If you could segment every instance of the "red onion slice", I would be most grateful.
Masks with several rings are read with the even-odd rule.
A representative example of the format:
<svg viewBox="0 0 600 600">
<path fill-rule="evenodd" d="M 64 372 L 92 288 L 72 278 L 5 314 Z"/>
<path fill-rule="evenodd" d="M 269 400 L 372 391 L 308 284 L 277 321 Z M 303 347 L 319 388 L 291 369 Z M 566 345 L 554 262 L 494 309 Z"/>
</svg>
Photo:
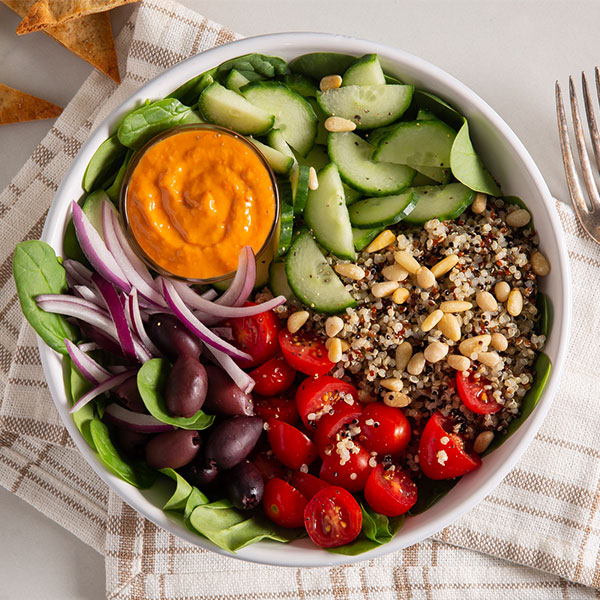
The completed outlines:
<svg viewBox="0 0 600 600">
<path fill-rule="evenodd" d="M 113 424 L 126 429 L 140 433 L 159 433 L 174 430 L 174 426 L 162 422 L 158 420 L 151 415 L 142 413 L 136 413 L 125 408 L 116 403 L 111 403 L 105 408 L 104 415 L 104 419 L 113 423 Z"/>
<path fill-rule="evenodd" d="M 138 336 L 146 348 L 156 357 L 162 357 L 162 354 L 149 337 L 144 327 L 142 316 L 139 305 L 137 292 L 136 288 L 133 288 L 128 300 L 128 308 L 127 308 L 132 327 L 134 331 Z"/>
<path fill-rule="evenodd" d="M 214 289 L 211 288 L 202 294 L 200 296 L 206 300 L 214 301 L 218 296 L 218 292 Z"/>
<path fill-rule="evenodd" d="M 84 377 L 94 384 L 98 384 L 104 381 L 112 375 L 107 370 L 86 354 L 82 349 L 66 338 L 64 340 L 68 353 L 76 367 Z"/>
<path fill-rule="evenodd" d="M 244 280 L 242 288 L 237 299 L 233 302 L 232 306 L 242 306 L 247 300 L 252 292 L 253 289 L 256 282 L 256 260 L 254 252 L 250 246 L 246 246 L 245 248 L 247 255 L 247 259 L 246 276 Z"/>
<path fill-rule="evenodd" d="M 238 264 L 235 276 L 228 288 L 215 302 L 222 305 L 231 306 L 238 298 L 243 286 L 246 276 L 248 260 L 248 254 L 245 247 L 240 250 L 238 260 Z"/>
<path fill-rule="evenodd" d="M 249 394 L 253 389 L 255 385 L 255 381 L 251 378 L 249 374 L 242 370 L 236 362 L 228 355 L 212 347 L 208 349 L 208 351 L 228 374 L 234 382 L 244 393 Z"/>
<path fill-rule="evenodd" d="M 95 350 L 99 350 L 102 348 L 95 342 L 83 342 L 85 343 L 80 343 L 76 346 L 84 353 L 89 352 Z"/>
<path fill-rule="evenodd" d="M 63 263 L 70 286 L 77 285 L 81 285 L 90 286 L 92 271 L 76 260 L 70 259 L 65 259 Z"/>
<path fill-rule="evenodd" d="M 118 386 L 136 373 L 136 370 L 128 370 L 115 375 L 112 375 L 101 383 L 93 388 L 85 394 L 73 405 L 69 411 L 71 413 L 76 412 L 92 400 L 105 392 L 110 390 Z"/>
<path fill-rule="evenodd" d="M 85 285 L 73 285 L 72 288 L 73 292 L 78 296 L 100 307 L 104 308 L 104 303 L 101 297 L 96 292 Z"/>
</svg>

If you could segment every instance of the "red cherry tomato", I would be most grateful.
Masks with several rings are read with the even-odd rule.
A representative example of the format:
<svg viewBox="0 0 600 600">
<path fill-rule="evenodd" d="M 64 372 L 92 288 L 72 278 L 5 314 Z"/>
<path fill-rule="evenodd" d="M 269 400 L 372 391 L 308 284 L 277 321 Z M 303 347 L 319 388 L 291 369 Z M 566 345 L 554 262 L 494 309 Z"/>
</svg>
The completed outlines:
<svg viewBox="0 0 600 600">
<path fill-rule="evenodd" d="M 477 414 L 492 414 L 501 410 L 503 406 L 495 401 L 489 391 L 484 389 L 485 381 L 476 380 L 473 376 L 466 377 L 463 372 L 457 372 L 456 379 L 456 385 L 458 393 L 462 401 L 468 409 Z"/>
<path fill-rule="evenodd" d="M 313 414 L 317 415 L 325 409 L 336 404 L 344 397 L 348 399 L 352 398 L 353 403 L 358 403 L 358 394 L 356 388 L 351 384 L 331 376 L 324 375 L 317 378 L 306 378 L 299 387 L 296 393 L 296 402 L 300 416 L 305 425 L 308 426 L 316 424 L 313 420 L 308 420 L 308 415 Z"/>
<path fill-rule="evenodd" d="M 279 333 L 279 341 L 283 355 L 288 364 L 295 369 L 310 376 L 323 375 L 330 371 L 335 364 L 328 359 L 328 352 L 323 341 L 313 333 L 301 331 L 293 334 L 284 328 Z"/>
<path fill-rule="evenodd" d="M 308 503 L 304 512 L 304 525 L 309 536 L 314 543 L 325 548 L 340 546 L 353 541 L 360 533 L 362 526 L 362 512 L 358 503 L 350 493 L 340 487 L 330 486 L 317 493 Z"/>
<path fill-rule="evenodd" d="M 254 367 L 263 363 L 276 354 L 279 350 L 278 334 L 281 326 L 278 316 L 271 310 L 254 316 L 235 318 L 229 320 L 232 329 L 232 333 L 236 346 L 252 356 L 252 360 L 237 360 L 238 364 L 243 368 Z M 256 304 L 246 302 L 243 306 L 252 306 Z"/>
<path fill-rule="evenodd" d="M 289 398 L 282 396 L 263 397 L 255 395 L 253 401 L 255 413 L 265 421 L 272 418 L 277 419 L 292 424 L 296 423 L 299 417 L 298 412 L 294 398 Z"/>
<path fill-rule="evenodd" d="M 287 467 L 297 470 L 304 465 L 308 465 L 312 463 L 318 455 L 317 450 L 314 444 L 303 432 L 289 424 L 276 419 L 270 419 L 267 421 L 268 431 L 267 429 L 268 440 L 272 450 L 278 460 Z"/>
<path fill-rule="evenodd" d="M 374 451 L 382 456 L 386 454 L 395 455 L 404 450 L 410 441 L 411 435 L 411 427 L 402 410 L 377 402 L 366 406 L 363 410 L 360 422 L 361 430 L 358 439 L 369 451 Z"/>
<path fill-rule="evenodd" d="M 293 383 L 295 378 L 296 372 L 293 368 L 289 366 L 281 354 L 271 358 L 261 365 L 249 373 L 249 374 L 255 382 L 254 392 L 263 396 L 274 396 L 282 393 L 288 389 Z"/>
<path fill-rule="evenodd" d="M 421 435 L 418 452 L 420 466 L 424 474 L 431 479 L 438 480 L 459 477 L 481 466 L 481 460 L 478 455 L 465 449 L 465 442 L 461 436 L 453 432 L 452 421 L 437 411 L 429 419 Z"/>
<path fill-rule="evenodd" d="M 265 482 L 274 477 L 284 478 L 287 474 L 288 471 L 272 453 L 272 452 L 266 450 L 262 450 L 255 455 L 251 462 L 258 468 L 262 475 Z"/>
<path fill-rule="evenodd" d="M 365 499 L 369 505 L 375 512 L 391 517 L 398 516 L 407 512 L 417 502 L 417 487 L 407 474 L 399 468 L 394 466 L 387 469 L 379 463 L 371 472 L 365 486 L 364 493 Z"/>
<path fill-rule="evenodd" d="M 358 447 L 358 452 L 355 453 L 351 451 L 348 459 L 342 465 L 340 456 L 336 450 L 325 456 L 323 460 L 319 474 L 319 478 L 333 485 L 340 486 L 351 492 L 358 492 L 363 490 L 372 468 L 369 464 L 371 455 L 361 446 L 354 441 L 354 446 Z"/>
<path fill-rule="evenodd" d="M 322 459 L 325 455 L 326 450 L 331 450 L 336 441 L 336 434 L 346 425 L 351 424 L 354 420 L 358 424 L 362 411 L 361 406 L 357 403 L 349 405 L 344 402 L 338 402 L 330 411 L 322 416 L 317 422 L 316 428 L 314 433 L 313 440 Z"/>
<path fill-rule="evenodd" d="M 290 478 L 290 484 L 304 495 L 309 500 L 322 489 L 329 487 L 329 484 L 316 477 L 313 475 L 299 471 L 293 471 Z"/>
<path fill-rule="evenodd" d="M 275 477 L 266 482 L 263 498 L 263 508 L 267 517 L 279 525 L 288 528 L 302 527 L 304 522 L 304 511 L 308 501 L 300 492 L 282 479 Z"/>
</svg>

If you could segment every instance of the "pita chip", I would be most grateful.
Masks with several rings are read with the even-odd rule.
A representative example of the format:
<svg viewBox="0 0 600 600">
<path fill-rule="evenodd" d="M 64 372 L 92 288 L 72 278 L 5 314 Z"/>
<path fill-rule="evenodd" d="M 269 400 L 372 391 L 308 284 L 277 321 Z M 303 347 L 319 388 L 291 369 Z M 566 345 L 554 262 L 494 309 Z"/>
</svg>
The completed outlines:
<svg viewBox="0 0 600 600">
<path fill-rule="evenodd" d="M 0 83 L 0 124 L 4 124 L 41 119 L 54 118 L 61 114 L 62 108 L 52 103 Z"/>
<path fill-rule="evenodd" d="M 105 12 L 122 5 L 139 1 L 137 0 L 37 0 L 32 6 L 16 30 L 19 35 L 25 34 L 44 29 L 50 26 L 56 26 L 92 14 Z"/>
<path fill-rule="evenodd" d="M 109 13 L 100 13 L 83 17 L 65 24 L 46 28 L 44 32 L 72 52 L 89 63 L 112 79 L 117 83 L 120 83 L 119 71 Z M 3 3 L 21 17 L 25 17 L 31 7 L 35 4 L 37 0 L 0 0 Z"/>
</svg>

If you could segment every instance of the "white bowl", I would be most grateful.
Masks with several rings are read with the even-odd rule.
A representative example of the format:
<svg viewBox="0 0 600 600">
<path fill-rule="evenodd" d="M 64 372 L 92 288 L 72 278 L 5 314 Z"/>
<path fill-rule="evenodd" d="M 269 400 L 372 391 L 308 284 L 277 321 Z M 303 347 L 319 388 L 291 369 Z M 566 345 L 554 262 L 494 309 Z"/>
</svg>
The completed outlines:
<svg viewBox="0 0 600 600">
<path fill-rule="evenodd" d="M 444 497 L 425 513 L 407 519 L 404 526 L 391 542 L 362 555 L 351 557 L 326 552 L 305 539 L 288 544 L 261 542 L 240 550 L 235 556 L 248 561 L 287 566 L 324 566 L 367 560 L 415 544 L 450 524 L 472 508 L 496 487 L 521 456 L 542 424 L 556 390 L 564 362 L 570 323 L 571 301 L 566 248 L 553 200 L 540 172 L 526 149 L 506 123 L 476 94 L 457 80 L 432 64 L 402 51 L 376 43 L 338 35 L 315 33 L 282 33 L 244 39 L 202 53 L 171 68 L 144 86 L 106 118 L 81 149 L 58 190 L 48 216 L 42 236 L 60 254 L 70 202 L 83 194 L 81 183 L 86 166 L 100 143 L 108 137 L 122 115 L 145 100 L 161 98 L 192 77 L 233 57 L 253 52 L 276 55 L 289 59 L 312 51 L 331 51 L 357 55 L 377 53 L 387 73 L 443 97 L 468 118 L 474 145 L 490 170 L 501 184 L 504 193 L 522 197 L 532 212 L 540 235 L 542 249 L 552 265 L 552 271 L 541 283 L 542 290 L 551 298 L 554 317 L 552 327 L 545 350 L 554 366 L 537 407 L 517 432 L 499 448 L 484 458 L 482 468 L 466 476 Z M 108 472 L 73 424 L 64 387 L 60 356 L 40 341 L 39 346 L 43 367 L 54 402 L 73 440 L 98 475 L 126 502 L 159 526 L 198 546 L 232 556 L 191 532 L 182 524 L 159 508 L 166 497 L 166 488 L 160 486 L 144 491 L 136 489 Z"/>
</svg>

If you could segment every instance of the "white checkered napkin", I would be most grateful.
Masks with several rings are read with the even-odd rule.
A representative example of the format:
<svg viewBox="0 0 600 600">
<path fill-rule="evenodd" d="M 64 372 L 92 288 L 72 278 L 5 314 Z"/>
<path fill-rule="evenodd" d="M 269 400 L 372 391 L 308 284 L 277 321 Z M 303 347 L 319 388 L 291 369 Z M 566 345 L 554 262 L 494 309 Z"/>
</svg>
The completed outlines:
<svg viewBox="0 0 600 600">
<path fill-rule="evenodd" d="M 77 451 L 60 420 L 47 391 L 33 332 L 21 316 L 11 275 L 11 255 L 17 241 L 39 237 L 51 200 L 72 159 L 97 123 L 142 84 L 188 56 L 237 37 L 232 32 L 172 2 L 146 0 L 116 41 L 124 80 L 119 88 L 100 74 L 92 74 L 15 179 L 0 196 L 0 372 L 0 483 L 106 555 L 107 597 L 124 600 L 194 598 L 212 599 L 313 598 L 424 598 L 429 600 L 479 598 L 579 599 L 596 597 L 596 591 L 585 586 L 600 587 L 599 556 L 600 405 L 597 400 L 599 354 L 595 332 L 588 325 L 599 321 L 600 305 L 589 300 L 600 295 L 600 251 L 584 239 L 570 209 L 558 205 L 572 260 L 575 307 L 574 341 L 562 387 L 542 430 L 522 460 L 498 488 L 473 511 L 432 539 L 381 559 L 332 568 L 300 569 L 267 567 L 242 562 L 196 548 L 150 523 L 109 491 Z"/>
</svg>

